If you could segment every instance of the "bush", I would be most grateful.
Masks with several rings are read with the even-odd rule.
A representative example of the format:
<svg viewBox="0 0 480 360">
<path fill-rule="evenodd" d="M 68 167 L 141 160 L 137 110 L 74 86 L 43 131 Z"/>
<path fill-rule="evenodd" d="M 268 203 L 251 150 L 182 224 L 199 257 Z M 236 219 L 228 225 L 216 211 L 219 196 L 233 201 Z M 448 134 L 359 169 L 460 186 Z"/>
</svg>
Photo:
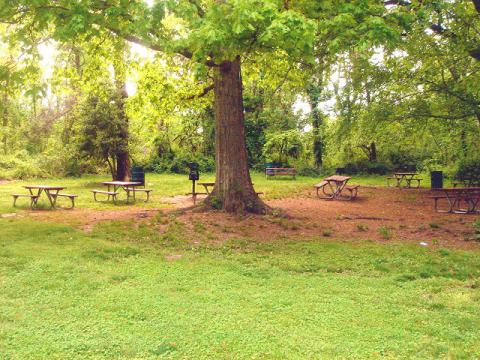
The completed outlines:
<svg viewBox="0 0 480 360">
<path fill-rule="evenodd" d="M 379 162 L 371 162 L 367 160 L 359 160 L 359 161 L 348 163 L 344 166 L 345 173 L 350 174 L 373 174 L 384 175 L 391 171 L 391 166 L 385 163 Z"/>
<path fill-rule="evenodd" d="M 38 156 L 34 157 L 26 151 L 24 150 L 11 155 L 3 156 L 0 159 L 0 178 L 7 178 L 22 179 L 36 177 L 45 177 L 49 175 L 44 171 L 42 167 L 38 165 L 39 158 Z"/>
<path fill-rule="evenodd" d="M 215 169 L 215 159 L 201 155 L 193 156 L 195 155 L 177 155 L 172 153 L 162 157 L 156 156 L 147 164 L 145 164 L 145 171 L 151 171 L 157 173 L 170 173 L 187 174 L 189 170 L 188 169 L 187 164 L 190 162 L 196 162 L 199 164 L 199 168 L 200 172 L 213 172 Z"/>
<path fill-rule="evenodd" d="M 297 170 L 297 174 L 300 176 L 315 177 L 319 176 L 321 173 L 322 172 L 318 169 L 314 167 L 304 166 L 300 166 Z"/>
<path fill-rule="evenodd" d="M 417 155 L 413 154 L 413 151 L 396 151 L 398 152 L 393 152 L 389 154 L 388 158 L 391 164 L 392 164 L 393 170 L 400 171 L 416 171 L 421 162 L 421 160 Z"/>
<path fill-rule="evenodd" d="M 480 184 L 480 158 L 473 158 L 471 159 L 464 159 L 460 161 L 456 172 L 455 177 L 457 180 L 466 181 L 470 183 L 476 184 Z"/>
</svg>

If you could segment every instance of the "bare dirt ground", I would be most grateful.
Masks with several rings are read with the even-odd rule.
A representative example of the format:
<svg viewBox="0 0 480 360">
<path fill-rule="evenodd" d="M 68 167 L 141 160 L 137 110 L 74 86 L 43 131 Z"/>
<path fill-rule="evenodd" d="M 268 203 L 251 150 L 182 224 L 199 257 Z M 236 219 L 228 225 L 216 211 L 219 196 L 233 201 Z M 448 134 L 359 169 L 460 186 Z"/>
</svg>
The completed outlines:
<svg viewBox="0 0 480 360">
<path fill-rule="evenodd" d="M 278 210 L 279 216 L 258 216 L 254 215 L 238 216 L 217 212 L 181 211 L 192 207 L 191 199 L 185 196 L 165 199 L 161 202 L 171 204 L 172 208 L 168 210 L 133 208 L 111 211 L 80 209 L 72 211 L 48 212 L 42 211 L 30 213 L 37 218 L 46 221 L 61 221 L 75 225 L 86 231 L 91 231 L 97 222 L 117 220 L 132 220 L 140 222 L 153 217 L 161 211 L 166 214 L 175 214 L 176 220 L 184 224 L 187 238 L 195 238 L 198 232 L 209 234 L 211 239 L 220 242 L 233 238 L 246 237 L 262 241 L 272 241 L 279 238 L 303 238 L 320 237 L 355 241 L 360 240 L 372 240 L 380 242 L 399 241 L 421 243 L 425 246 L 443 246 L 467 249 L 480 249 L 480 243 L 473 241 L 473 222 L 480 219 L 479 215 L 446 214 L 436 213 L 433 208 L 433 200 L 428 197 L 432 194 L 427 190 L 405 190 L 385 188 L 362 187 L 358 198 L 354 201 L 331 201 L 317 199 L 313 191 L 308 191 L 291 198 L 267 201 L 268 205 Z"/>
</svg>

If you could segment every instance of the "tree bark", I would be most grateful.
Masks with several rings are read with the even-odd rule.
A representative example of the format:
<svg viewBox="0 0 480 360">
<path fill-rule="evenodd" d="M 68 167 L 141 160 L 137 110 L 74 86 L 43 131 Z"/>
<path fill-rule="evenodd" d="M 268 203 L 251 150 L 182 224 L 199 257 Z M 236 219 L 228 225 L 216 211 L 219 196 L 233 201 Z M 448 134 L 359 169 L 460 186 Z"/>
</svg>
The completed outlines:
<svg viewBox="0 0 480 360">
<path fill-rule="evenodd" d="M 312 128 L 313 134 L 313 150 L 315 166 L 319 169 L 323 164 L 323 145 L 322 128 L 323 122 L 322 115 L 318 107 L 320 100 L 320 94 L 321 90 L 319 85 L 313 83 L 307 88 L 308 100 L 309 104 L 311 108 Z"/>
<path fill-rule="evenodd" d="M 3 105 L 2 120 L 2 124 L 4 133 L 2 139 L 2 143 L 4 156 L 8 154 L 8 138 L 7 134 L 8 118 L 9 114 L 8 113 L 8 108 L 9 104 L 7 90 L 5 90 L 3 97 Z"/>
<path fill-rule="evenodd" d="M 126 89 L 126 74 L 125 61 L 126 45 L 124 39 L 119 39 L 115 46 L 115 50 L 113 62 L 114 73 L 115 79 L 115 83 L 117 90 L 119 113 L 121 124 L 118 135 L 120 140 L 121 148 L 116 154 L 116 180 L 121 181 L 128 181 L 131 177 L 131 164 L 128 150 L 129 134 L 129 120 L 125 108 L 125 103 L 128 96 Z"/>
<path fill-rule="evenodd" d="M 248 167 L 246 143 L 245 138 L 244 115 L 240 56 L 233 61 L 225 61 L 215 68 L 214 88 L 215 100 L 215 119 L 216 127 L 215 138 L 216 146 L 215 150 L 216 156 L 216 180 L 214 189 L 211 194 L 206 200 L 206 204 L 216 208 L 221 208 L 227 212 L 234 213 L 252 212 L 257 213 L 264 213 L 269 209 L 258 196 L 253 187 Z"/>
</svg>

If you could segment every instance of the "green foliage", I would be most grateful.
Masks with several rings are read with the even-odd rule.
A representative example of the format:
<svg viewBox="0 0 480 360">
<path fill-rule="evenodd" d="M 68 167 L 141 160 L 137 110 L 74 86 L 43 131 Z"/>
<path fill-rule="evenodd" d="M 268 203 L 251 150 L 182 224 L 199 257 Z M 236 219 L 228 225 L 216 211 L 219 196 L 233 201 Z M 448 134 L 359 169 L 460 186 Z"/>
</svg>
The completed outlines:
<svg viewBox="0 0 480 360">
<path fill-rule="evenodd" d="M 459 161 L 479 152 L 479 91 L 480 77 L 478 55 L 478 12 L 469 1 L 430 2 L 418 7 L 416 3 L 386 8 L 383 3 L 371 1 L 305 1 L 291 2 L 248 0 L 206 1 L 156 1 L 150 6 L 142 0 L 106 3 L 38 0 L 33 7 L 30 0 L 2 3 L 0 18 L 4 23 L 0 27 L 0 150 L 6 161 L 11 158 L 14 165 L 3 166 L 2 177 L 22 177 L 105 172 L 105 147 L 118 148 L 115 138 L 102 136 L 111 127 L 95 133 L 83 127 L 84 114 L 79 114 L 78 106 L 85 103 L 84 95 L 102 92 L 103 82 L 111 82 L 111 68 L 116 67 L 137 89 L 125 103 L 130 129 L 129 150 L 133 159 L 158 172 L 184 172 L 184 161 L 198 159 L 204 172 L 213 170 L 215 125 L 213 91 L 201 97 L 195 97 L 211 84 L 214 68 L 210 65 L 241 56 L 244 91 L 246 141 L 250 167 L 260 171 L 264 162 L 273 160 L 294 166 L 304 175 L 317 175 L 319 150 L 323 158 L 323 170 L 347 167 L 351 173 L 384 173 L 391 170 L 443 170 L 446 175 L 454 175 Z M 128 49 L 124 37 L 156 50 L 156 56 L 141 54 L 135 49 L 116 60 L 120 48 Z M 300 99 L 312 107 L 311 114 L 295 112 Z M 84 136 L 87 131 L 98 138 L 87 147 Z M 367 147 L 376 143 L 377 159 L 372 160 Z M 91 155 L 88 159 L 78 153 L 82 143 Z M 99 114 L 118 117 L 105 107 Z M 44 42 L 49 37 L 56 39 L 56 43 Z M 53 70 L 45 65 L 55 60 Z M 17 151 L 26 155 L 15 159 Z M 51 46 L 46 53 L 41 46 Z"/>
<path fill-rule="evenodd" d="M 388 226 L 382 225 L 378 230 L 379 234 L 381 235 L 383 239 L 388 240 L 390 240 L 392 237 L 392 232 L 390 228 Z"/>
<path fill-rule="evenodd" d="M 342 166 L 347 174 L 373 174 L 384 175 L 392 170 L 392 166 L 386 163 L 380 162 L 371 162 L 363 159 L 355 162 L 350 162 Z"/>
<path fill-rule="evenodd" d="M 475 233 L 474 234 L 475 240 L 480 242 L 480 220 L 476 220 L 473 224 L 474 229 Z"/>
<path fill-rule="evenodd" d="M 152 171 L 157 173 L 161 173 L 168 172 L 180 174 L 188 174 L 188 169 L 187 164 L 191 162 L 197 162 L 199 165 L 199 172 L 213 172 L 215 169 L 215 161 L 213 158 L 204 156 L 200 154 L 197 155 L 193 154 L 171 154 L 171 156 L 166 157 L 162 157 L 156 156 L 153 158 L 145 165 L 147 170 Z"/>
<path fill-rule="evenodd" d="M 465 158 L 467 159 L 462 159 L 459 163 L 457 171 L 454 177 L 458 180 L 465 181 L 469 184 L 480 184 L 480 158 Z"/>
<path fill-rule="evenodd" d="M 209 202 L 210 200 L 210 205 L 211 205 L 213 209 L 221 210 L 222 208 L 222 200 L 219 198 L 215 196 L 211 196 Z"/>
<path fill-rule="evenodd" d="M 287 164 L 289 159 L 297 159 L 301 154 L 303 149 L 302 136 L 298 130 L 291 130 L 283 132 L 268 134 L 266 140 L 264 151 L 264 155 L 267 160 L 272 160 Z"/>
<path fill-rule="evenodd" d="M 119 152 L 126 151 L 128 145 L 125 140 L 121 135 L 124 131 L 125 127 L 125 120 L 121 112 L 118 102 L 121 101 L 113 92 L 104 97 L 100 95 L 90 95 L 85 101 L 81 109 L 80 116 L 83 123 L 83 133 L 80 142 L 80 151 L 86 158 L 90 158 L 108 164 L 112 175 L 114 177 L 116 166 L 116 157 Z"/>
</svg>

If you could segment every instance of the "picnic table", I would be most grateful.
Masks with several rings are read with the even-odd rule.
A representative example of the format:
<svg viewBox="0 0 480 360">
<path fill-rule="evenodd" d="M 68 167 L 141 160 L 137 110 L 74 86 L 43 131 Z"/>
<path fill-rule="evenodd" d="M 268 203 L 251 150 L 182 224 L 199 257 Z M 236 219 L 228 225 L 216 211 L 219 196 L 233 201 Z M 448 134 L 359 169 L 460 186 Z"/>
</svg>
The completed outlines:
<svg viewBox="0 0 480 360">
<path fill-rule="evenodd" d="M 389 180 L 396 180 L 396 187 L 402 187 L 402 183 L 406 183 L 405 184 L 404 188 L 412 188 L 412 183 L 413 181 L 417 181 L 417 186 L 414 188 L 418 188 L 420 187 L 420 183 L 422 179 L 417 177 L 415 177 L 419 174 L 415 172 L 395 172 L 392 176 L 387 178 L 387 185 L 390 186 Z"/>
<path fill-rule="evenodd" d="M 215 182 L 199 182 L 198 185 L 202 185 L 205 189 L 207 195 L 211 193 L 210 192 L 209 188 L 213 188 L 215 186 Z M 196 193 L 199 194 L 201 193 Z"/>
<path fill-rule="evenodd" d="M 321 199 L 336 199 L 342 197 L 342 190 L 348 190 L 350 193 L 346 199 L 351 200 L 357 197 L 359 185 L 346 186 L 351 177 L 347 176 L 334 175 L 324 179 L 319 184 L 313 185 L 316 189 L 317 196 Z M 324 196 L 319 195 L 321 189 L 324 195 Z"/>
<path fill-rule="evenodd" d="M 37 205 L 39 199 L 44 192 L 50 204 L 50 208 L 55 209 L 58 197 L 67 197 L 71 200 L 73 209 L 74 205 L 74 201 L 77 195 L 65 194 L 60 194 L 60 192 L 66 188 L 62 186 L 38 185 L 26 185 L 22 186 L 29 191 L 29 194 L 13 194 L 14 201 L 13 205 L 15 206 L 16 202 L 19 197 L 27 197 L 31 199 L 30 205 L 32 209 Z"/>
<path fill-rule="evenodd" d="M 92 190 L 94 196 L 94 200 L 97 201 L 96 194 L 103 194 L 107 195 L 107 200 L 110 200 L 110 197 L 112 197 L 113 201 L 116 202 L 119 189 L 123 189 L 127 195 L 127 203 L 129 202 L 130 196 L 130 192 L 133 192 L 133 197 L 135 201 L 135 191 L 137 191 L 136 187 L 143 185 L 139 182 L 123 181 L 108 181 L 101 183 L 107 187 L 108 191 L 100 190 Z M 113 186 L 113 191 L 110 190 Z"/>
<path fill-rule="evenodd" d="M 435 211 L 440 212 L 449 213 L 472 214 L 480 212 L 478 208 L 480 201 L 480 187 L 469 187 L 465 188 L 449 188 L 431 189 L 439 194 L 432 196 L 435 201 Z M 438 204 L 441 199 L 446 200 L 448 206 L 447 210 L 440 210 Z M 467 207 L 462 208 L 462 204 Z"/>
</svg>

